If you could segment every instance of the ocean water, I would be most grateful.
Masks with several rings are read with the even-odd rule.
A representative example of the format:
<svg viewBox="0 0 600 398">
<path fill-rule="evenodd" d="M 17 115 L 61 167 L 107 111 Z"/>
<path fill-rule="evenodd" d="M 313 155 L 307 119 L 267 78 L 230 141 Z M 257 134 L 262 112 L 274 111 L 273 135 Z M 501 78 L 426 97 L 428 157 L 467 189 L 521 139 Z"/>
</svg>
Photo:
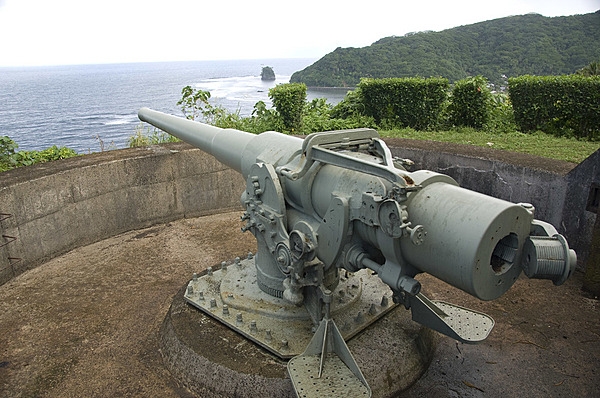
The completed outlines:
<svg viewBox="0 0 600 398">
<path fill-rule="evenodd" d="M 277 84 L 287 83 L 292 73 L 312 64 L 316 59 L 275 59 L 269 60 L 213 61 L 38 67 L 16 68 L 0 68 L 0 136 L 8 136 L 19 144 L 19 150 L 41 150 L 53 145 L 70 147 L 81 153 L 97 152 L 103 149 L 127 148 L 127 139 L 133 135 L 140 122 L 137 117 L 137 111 L 142 107 L 148 107 L 167 113 L 182 116 L 182 112 L 176 104 L 181 97 L 181 89 L 187 85 L 211 92 L 211 104 L 223 106 L 231 112 L 238 111 L 244 116 L 250 115 L 255 103 L 262 100 L 271 106 L 267 91 Z M 309 90 L 307 99 L 324 98 L 334 104 L 340 101 L 345 94 L 345 90 Z M 276 81 L 264 82 L 259 77 L 263 66 L 271 66 L 276 74 Z"/>
</svg>

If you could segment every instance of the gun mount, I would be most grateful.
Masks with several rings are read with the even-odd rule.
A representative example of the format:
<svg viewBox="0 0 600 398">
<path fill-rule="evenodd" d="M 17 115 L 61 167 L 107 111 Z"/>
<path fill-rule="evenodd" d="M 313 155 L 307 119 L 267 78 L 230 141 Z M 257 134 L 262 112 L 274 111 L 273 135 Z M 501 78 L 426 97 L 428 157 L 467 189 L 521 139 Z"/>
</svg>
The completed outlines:
<svg viewBox="0 0 600 398">
<path fill-rule="evenodd" d="M 426 170 L 410 172 L 405 168 L 407 161 L 394 158 L 386 145 L 372 128 L 315 133 L 303 139 L 271 131 L 256 135 L 232 129 L 222 129 L 144 108 L 139 111 L 139 118 L 205 151 L 246 178 L 246 186 L 240 198 L 244 207 L 242 231 L 250 231 L 257 239 L 257 253 L 232 265 L 224 263 L 219 270 L 209 269 L 189 282 L 185 298 L 191 304 L 282 358 L 289 359 L 288 371 L 298 395 L 317 395 L 307 384 L 321 388 L 321 381 L 336 396 L 351 390 L 355 394 L 370 396 L 370 388 L 344 342 L 400 304 L 411 310 L 413 320 L 462 342 L 473 343 L 486 339 L 495 322 L 487 315 L 425 297 L 415 275 L 426 272 L 482 300 L 493 300 L 504 294 L 514 283 L 522 271 L 530 278 L 550 279 L 558 286 L 570 276 L 576 264 L 576 254 L 551 224 L 534 219 L 534 207 L 529 204 L 515 204 L 461 188 L 452 177 Z M 272 339 L 273 330 L 285 330 L 285 339 Z M 348 317 L 348 313 L 359 314 L 361 322 Z M 344 375 L 344 383 L 335 383 L 338 375 Z M 305 382 L 310 373 L 318 375 Z"/>
</svg>

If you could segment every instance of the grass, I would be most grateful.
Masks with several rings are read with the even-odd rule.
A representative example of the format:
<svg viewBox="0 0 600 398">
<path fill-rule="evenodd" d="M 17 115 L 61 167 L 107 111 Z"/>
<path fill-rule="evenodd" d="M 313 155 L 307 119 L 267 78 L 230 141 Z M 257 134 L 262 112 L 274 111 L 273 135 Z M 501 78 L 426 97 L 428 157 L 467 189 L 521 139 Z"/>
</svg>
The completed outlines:
<svg viewBox="0 0 600 398">
<path fill-rule="evenodd" d="M 558 137 L 541 132 L 526 134 L 518 132 L 492 133 L 470 129 L 459 129 L 448 131 L 435 131 L 427 132 L 407 129 L 388 131 L 379 131 L 380 135 L 384 137 L 404 138 L 456 143 L 487 147 L 514 152 L 518 152 L 575 163 L 580 163 L 600 148 L 600 141 L 583 141 L 572 138 Z"/>
</svg>

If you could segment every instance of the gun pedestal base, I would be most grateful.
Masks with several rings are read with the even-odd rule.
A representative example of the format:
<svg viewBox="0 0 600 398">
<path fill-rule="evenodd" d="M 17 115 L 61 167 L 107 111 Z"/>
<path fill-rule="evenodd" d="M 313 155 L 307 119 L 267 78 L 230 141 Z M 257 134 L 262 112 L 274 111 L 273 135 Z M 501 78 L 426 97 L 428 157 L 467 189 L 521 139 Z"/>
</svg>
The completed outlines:
<svg viewBox="0 0 600 398">
<path fill-rule="evenodd" d="M 212 317 L 188 304 L 184 297 L 188 291 L 185 285 L 175 297 L 161 327 L 161 351 L 167 367 L 173 376 L 195 394 L 204 397 L 296 397 L 295 393 L 287 371 L 287 359 L 283 359 L 231 329 Z M 410 312 L 401 307 L 396 307 L 347 342 L 372 390 L 374 397 L 391 396 L 405 390 L 417 380 L 428 367 L 434 352 L 436 333 L 412 321 Z M 233 311 L 231 316 L 235 319 L 236 315 Z"/>
<path fill-rule="evenodd" d="M 241 260 L 222 269 L 206 271 L 196 276 L 189 282 L 184 297 L 187 302 L 207 314 L 283 359 L 289 359 L 300 354 L 304 351 L 314 335 L 316 327 L 304 305 L 297 306 L 282 298 L 272 296 L 264 292 L 258 287 L 256 273 L 255 258 Z M 371 270 L 360 270 L 359 272 L 341 277 L 339 282 L 332 294 L 331 315 L 339 326 L 344 340 L 349 340 L 397 306 L 393 302 L 391 290 Z"/>
</svg>

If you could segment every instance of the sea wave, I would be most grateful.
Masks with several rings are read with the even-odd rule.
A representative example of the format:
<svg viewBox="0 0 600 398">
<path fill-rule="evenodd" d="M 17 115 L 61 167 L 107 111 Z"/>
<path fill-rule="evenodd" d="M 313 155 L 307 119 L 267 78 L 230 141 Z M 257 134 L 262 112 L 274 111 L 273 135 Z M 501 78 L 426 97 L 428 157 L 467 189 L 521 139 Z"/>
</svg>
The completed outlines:
<svg viewBox="0 0 600 398">
<path fill-rule="evenodd" d="M 114 115 L 112 120 L 107 121 L 103 124 L 108 125 L 119 125 L 130 124 L 135 122 L 139 123 L 139 121 L 136 114 L 130 114 L 126 115 Z"/>
</svg>

